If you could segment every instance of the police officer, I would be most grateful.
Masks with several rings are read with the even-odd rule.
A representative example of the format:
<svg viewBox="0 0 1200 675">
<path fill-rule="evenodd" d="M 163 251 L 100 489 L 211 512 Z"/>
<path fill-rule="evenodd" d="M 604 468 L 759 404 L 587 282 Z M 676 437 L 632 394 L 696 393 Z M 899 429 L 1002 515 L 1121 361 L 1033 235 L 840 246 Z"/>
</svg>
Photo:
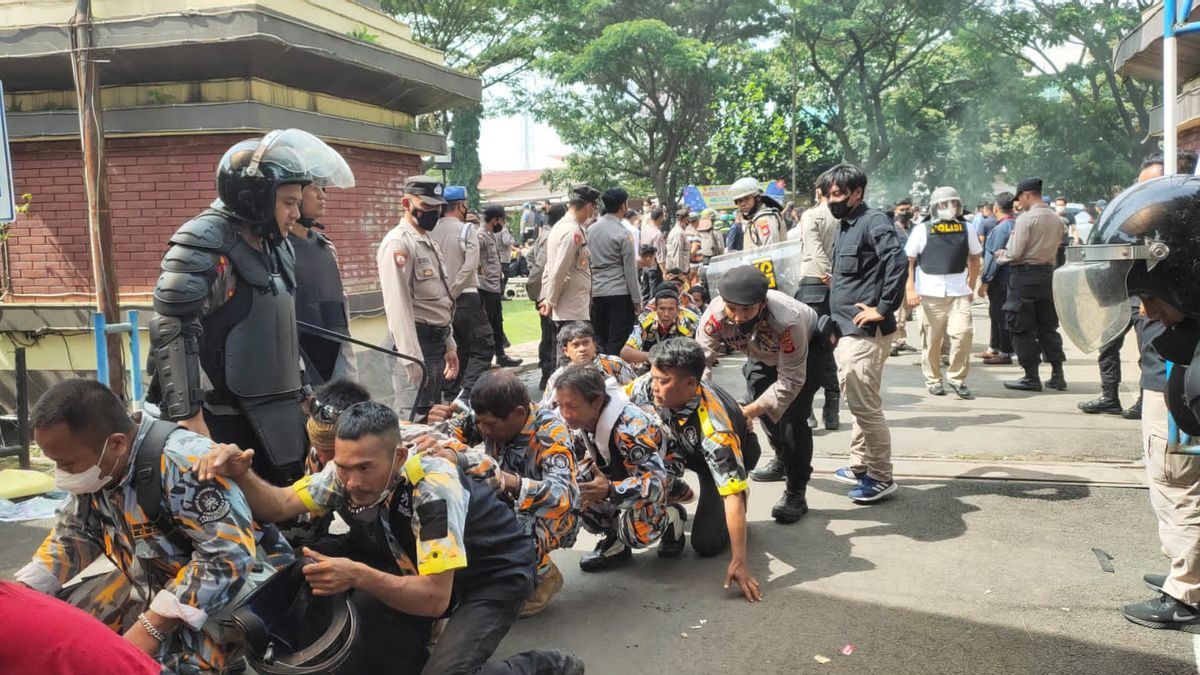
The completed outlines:
<svg viewBox="0 0 1200 675">
<path fill-rule="evenodd" d="M 922 366 L 928 391 L 934 395 L 945 395 L 941 371 L 943 339 L 950 339 L 950 365 L 946 376 L 949 386 L 961 400 L 974 398 L 964 381 L 969 373 L 973 328 L 971 309 L 975 283 L 981 267 L 982 248 L 974 225 L 962 219 L 962 204 L 957 191 L 950 187 L 939 187 L 930 195 L 931 219 L 914 227 L 905 245 L 908 260 L 907 303 L 913 307 L 919 307 L 926 333 L 922 356 Z"/>
<path fill-rule="evenodd" d="M 451 295 L 455 300 L 453 331 L 455 343 L 462 346 L 463 356 L 459 377 L 447 382 L 447 390 L 451 399 L 461 393 L 468 395 L 477 380 L 489 367 L 492 359 L 494 335 L 480 296 L 478 274 L 483 236 L 476 227 L 465 221 L 467 209 L 465 186 L 446 186 L 443 197 L 448 201 L 443 216 L 431 234 L 442 252 Z"/>
<path fill-rule="evenodd" d="M 306 513 L 337 512 L 349 527 L 349 532 L 303 552 L 317 562 L 303 567 L 306 580 L 318 595 L 349 592 L 360 616 L 360 633 L 348 672 L 386 672 L 404 675 L 452 673 L 583 673 L 583 664 L 577 658 L 554 651 L 531 651 L 489 664 L 492 654 L 514 622 L 534 580 L 534 542 L 521 531 L 511 508 L 500 501 L 491 487 L 464 475 L 448 460 L 424 453 L 408 454 L 410 438 L 402 437 L 396 413 L 378 402 L 365 402 L 350 407 L 338 418 L 334 460 L 319 474 L 302 479 L 290 487 L 271 487 L 249 469 L 251 451 L 225 445 L 196 470 L 201 477 L 221 475 L 233 479 L 242 489 L 255 515 L 266 521 L 285 520 Z M 435 648 L 426 652 L 432 623 L 443 615 L 449 617 Z"/>
<path fill-rule="evenodd" d="M 542 280 L 542 299 L 539 305 L 539 314 L 550 317 L 555 324 L 556 332 L 565 323 L 573 321 L 590 321 L 591 291 L 592 274 L 590 264 L 590 252 L 587 245 L 586 228 L 594 218 L 600 193 L 590 186 L 582 185 L 573 189 L 569 195 L 568 212 L 552 227 L 547 243 L 547 261 Z"/>
<path fill-rule="evenodd" d="M 535 308 L 540 308 L 546 290 L 542 283 L 548 255 L 548 242 L 550 229 L 566 214 L 566 205 L 560 203 L 547 208 L 545 226 L 540 228 L 530 251 L 530 268 L 526 286 L 527 292 L 534 304 Z M 557 360 L 556 329 L 553 320 L 547 315 L 539 312 L 540 338 L 538 348 L 538 362 L 541 375 L 538 389 L 544 389 L 550 376 L 556 368 Z"/>
<path fill-rule="evenodd" d="M 747 177 L 736 181 L 730 188 L 730 197 L 745 219 L 745 228 L 744 245 L 746 250 L 786 241 L 787 231 L 781 212 L 781 205 L 771 197 L 762 193 L 759 183 L 756 179 Z"/>
<path fill-rule="evenodd" d="M 1065 356 L 1062 347 L 1062 336 L 1058 333 L 1059 321 L 1051 294 L 1051 281 L 1063 239 L 1063 220 L 1043 201 L 1041 178 L 1022 179 L 1018 184 L 1016 198 L 1023 211 L 1016 221 L 1005 249 L 998 252 L 997 259 L 1000 264 L 1008 265 L 1010 270 L 1008 299 L 1004 306 L 1012 336 L 1013 348 L 1026 375 L 1018 380 L 1004 382 L 1005 388 L 1026 391 L 1042 391 L 1043 385 L 1037 370 L 1044 354 L 1053 371 L 1044 386 L 1059 390 L 1067 390 L 1063 367 Z M 1128 323 L 1128 308 L 1126 304 L 1125 318 Z"/>
<path fill-rule="evenodd" d="M 667 234 L 667 251 L 665 265 L 666 272 L 677 270 L 687 274 L 690 269 L 690 244 L 687 237 L 688 221 L 690 214 L 690 209 L 683 207 L 676 213 L 676 222 Z"/>
<path fill-rule="evenodd" d="M 150 324 L 152 385 L 147 399 L 157 404 L 163 417 L 220 442 L 234 442 L 257 448 L 256 468 L 271 480 L 285 484 L 300 475 L 307 446 L 300 407 L 304 394 L 293 293 L 296 287 L 295 255 L 285 236 L 298 219 L 303 187 L 315 181 L 340 187 L 354 186 L 353 174 L 337 152 L 309 133 L 289 128 L 237 143 L 219 161 L 217 177 L 218 201 L 173 234 L 154 292 L 155 315 Z M 203 376 L 213 385 L 210 391 L 204 391 Z"/>
<path fill-rule="evenodd" d="M 502 206 L 490 205 L 484 211 L 482 224 L 479 229 L 481 234 L 481 257 L 480 292 L 493 335 L 496 364 L 502 367 L 513 367 L 521 364 L 522 360 L 506 355 L 503 328 L 503 308 L 502 299 L 505 280 L 505 269 L 511 256 L 511 245 L 504 242 L 512 240 L 507 228 L 507 216 Z"/>
<path fill-rule="evenodd" d="M 298 274 L 295 296 L 297 320 L 345 335 L 350 331 L 349 303 L 340 274 L 336 249 L 324 232 L 326 226 L 319 221 L 324 215 L 327 203 L 325 189 L 315 181 L 304 187 L 300 209 L 301 217 L 291 226 L 287 239 L 295 253 Z M 302 327 L 299 332 L 299 344 L 309 380 L 314 387 L 337 377 L 357 378 L 357 369 L 351 344 L 306 332 Z"/>
<path fill-rule="evenodd" d="M 668 339 L 650 349 L 651 371 L 626 387 L 632 403 L 652 412 L 659 418 L 670 449 L 667 454 L 668 468 L 675 483 L 681 483 L 685 468 L 695 471 L 700 484 L 699 500 L 691 530 L 693 549 L 703 557 L 715 556 L 732 545 L 731 560 L 725 575 L 725 588 L 735 582 L 749 602 L 762 600 L 761 588 L 749 569 L 747 558 L 747 525 L 746 510 L 749 491 L 747 471 L 753 469 L 759 459 L 760 448 L 751 426 L 733 397 L 715 384 L 703 381 L 706 362 L 704 350 L 693 340 Z"/>
<path fill-rule="evenodd" d="M 1161 397 L 1147 389 L 1143 403 L 1143 421 L 1150 429 L 1144 440 L 1145 464 L 1163 552 L 1170 558 L 1169 574 L 1147 574 L 1143 580 L 1159 594 L 1148 601 L 1123 607 L 1127 620 L 1147 627 L 1200 633 L 1200 485 L 1200 460 L 1193 439 L 1200 435 L 1200 278 L 1194 272 L 1200 261 L 1197 224 L 1200 220 L 1200 177 L 1176 174 L 1140 183 L 1119 194 L 1105 210 L 1086 246 L 1067 248 L 1067 263 L 1053 274 L 1053 294 L 1065 334 L 1085 352 L 1097 350 L 1123 332 L 1128 324 L 1128 297 L 1137 295 L 1148 318 L 1160 322 L 1166 329 L 1152 341 L 1154 349 L 1169 363 L 1166 390 Z"/>
<path fill-rule="evenodd" d="M 775 454 L 774 462 L 781 463 L 786 479 L 785 494 L 772 510 L 772 517 L 782 523 L 796 522 L 807 512 L 806 487 L 812 472 L 812 431 L 808 424 L 814 393 L 819 386 L 829 354 L 825 339 L 818 334 L 818 317 L 813 309 L 779 291 L 769 290 L 768 278 L 754 266 L 744 265 L 730 269 L 720 280 L 719 297 L 714 298 L 702 317 L 698 340 L 711 367 L 724 348 L 745 352 L 749 359 L 743 369 L 751 401 L 740 409 L 748 421 L 760 416 Z"/>
<path fill-rule="evenodd" d="M 799 225 L 789 232 L 789 239 L 801 241 L 800 284 L 795 297 L 811 307 L 822 317 L 831 315 L 829 296 L 832 279 L 833 250 L 838 231 L 838 222 L 829 211 L 827 200 L 818 188 L 815 194 L 817 204 L 801 213 Z M 836 363 L 831 357 L 828 361 L 822 381 L 824 396 L 822 420 L 826 430 L 835 431 L 840 427 L 839 411 L 840 393 Z"/>
<path fill-rule="evenodd" d="M 16 580 L 42 593 L 58 594 L 121 632 L 127 640 L 177 674 L 218 673 L 238 660 L 238 649 L 226 639 L 219 623 L 241 589 L 249 591 L 261 577 L 251 577 L 252 568 L 272 569 L 266 555 L 274 552 L 276 564 L 289 562 L 292 554 L 284 541 L 267 542 L 255 525 L 241 491 L 225 482 L 202 482 L 191 471 L 193 461 L 211 450 L 212 440 L 145 415 L 140 424 L 131 419 L 123 403 L 105 386 L 92 380 L 72 379 L 53 385 L 34 406 L 30 421 L 38 446 L 56 465 L 56 486 L 72 495 L 57 512 L 57 522 L 29 563 L 15 574 Z M 118 569 L 64 590 L 63 585 L 105 555 Z M 42 626 L 46 630 L 68 630 L 64 627 Z M 155 499 L 142 497 L 148 489 Z M 156 505 L 160 511 L 148 516 Z"/>
<path fill-rule="evenodd" d="M 430 235 L 441 218 L 441 211 L 445 204 L 442 184 L 433 177 L 415 176 L 406 180 L 403 204 L 405 211 L 402 221 L 385 236 L 377 252 L 377 262 L 389 331 L 399 352 L 423 360 L 426 368 L 425 378 L 419 384 L 413 409 L 417 416 L 423 416 L 441 396 L 444 380 L 457 377 L 459 362 L 451 325 L 454 305 L 440 247 Z M 407 365 L 408 383 L 420 380 L 418 367 Z M 396 408 L 403 408 L 399 397 L 403 386 L 398 386 Z"/>
</svg>

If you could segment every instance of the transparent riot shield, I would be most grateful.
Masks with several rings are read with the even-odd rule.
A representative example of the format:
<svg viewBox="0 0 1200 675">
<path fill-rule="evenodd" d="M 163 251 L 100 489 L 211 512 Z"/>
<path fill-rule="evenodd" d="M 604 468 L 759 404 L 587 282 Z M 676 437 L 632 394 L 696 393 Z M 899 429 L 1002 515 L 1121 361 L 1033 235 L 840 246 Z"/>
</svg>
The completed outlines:
<svg viewBox="0 0 1200 675">
<path fill-rule="evenodd" d="M 383 345 L 377 345 L 303 322 L 297 321 L 299 330 L 303 333 L 323 338 L 339 344 L 346 343 L 352 345 L 357 372 L 356 381 L 370 392 L 372 400 L 389 405 L 402 420 L 411 420 L 419 385 L 425 375 L 425 367 L 423 361 L 396 352 L 389 336 Z M 319 388 L 319 384 L 314 382 L 314 388 Z"/>
<path fill-rule="evenodd" d="M 730 253 L 712 258 L 707 268 L 705 277 L 707 286 L 712 296 L 719 295 L 720 280 L 727 272 L 736 267 L 744 265 L 753 265 L 762 271 L 767 277 L 771 288 L 793 297 L 800 286 L 801 248 L 801 240 L 791 240 L 758 248 Z"/>
</svg>

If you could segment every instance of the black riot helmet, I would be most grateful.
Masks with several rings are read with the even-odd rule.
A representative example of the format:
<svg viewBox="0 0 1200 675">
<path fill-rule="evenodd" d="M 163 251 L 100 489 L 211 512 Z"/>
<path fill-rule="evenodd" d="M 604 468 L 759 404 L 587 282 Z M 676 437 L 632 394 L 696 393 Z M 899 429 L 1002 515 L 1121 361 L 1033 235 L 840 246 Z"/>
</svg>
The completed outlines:
<svg viewBox="0 0 1200 675">
<path fill-rule="evenodd" d="M 227 209 L 243 220 L 255 226 L 260 235 L 274 240 L 277 230 L 274 221 L 275 193 L 279 186 L 291 184 L 307 185 L 314 182 L 324 187 L 348 188 L 354 186 L 354 177 L 347 163 L 335 150 L 313 135 L 299 129 L 273 130 L 265 136 L 239 142 L 226 151 L 219 163 L 217 173 L 217 187 L 220 200 Z"/>
<path fill-rule="evenodd" d="M 306 675 L 331 672 L 347 661 L 359 629 L 357 613 L 347 593 L 316 597 L 304 577 L 303 566 L 314 562 L 307 558 L 299 558 L 290 565 L 279 570 L 251 592 L 232 613 L 231 621 L 244 638 L 247 658 L 255 671 L 264 675 Z"/>
<path fill-rule="evenodd" d="M 1068 248 L 1066 264 L 1054 273 L 1054 297 L 1064 332 L 1085 352 L 1098 349 L 1124 330 L 1128 320 L 1128 299 L 1136 294 L 1157 297 L 1193 319 L 1200 318 L 1200 176 L 1174 175 L 1153 179 L 1130 187 L 1116 197 L 1103 212 L 1086 245 Z"/>
</svg>

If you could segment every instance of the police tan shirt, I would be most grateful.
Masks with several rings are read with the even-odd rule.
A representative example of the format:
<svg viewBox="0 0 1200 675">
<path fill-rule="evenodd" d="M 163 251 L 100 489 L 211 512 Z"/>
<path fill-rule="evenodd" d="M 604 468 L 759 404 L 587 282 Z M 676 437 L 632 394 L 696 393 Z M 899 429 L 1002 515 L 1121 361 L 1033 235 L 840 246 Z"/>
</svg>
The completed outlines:
<svg viewBox="0 0 1200 675">
<path fill-rule="evenodd" d="M 654 246 L 656 250 L 655 257 L 655 261 L 661 266 L 665 266 L 667 255 L 667 250 L 665 238 L 658 226 L 651 221 L 647 221 L 647 223 L 642 227 L 640 237 L 640 244 Z"/>
<path fill-rule="evenodd" d="M 454 301 L 451 296 L 439 247 L 429 235 L 403 221 L 384 236 L 377 252 L 377 267 L 380 275 L 382 296 L 389 329 L 399 352 L 417 358 L 424 358 L 417 339 L 415 324 L 420 323 L 442 327 L 449 326 L 453 316 Z M 451 331 L 447 331 L 446 351 L 457 350 Z"/>
<path fill-rule="evenodd" d="M 478 287 L 478 270 L 480 262 L 480 244 L 478 232 L 475 227 L 454 217 L 443 217 L 430 235 L 436 241 L 443 255 L 446 275 L 450 283 L 450 295 L 456 299 L 464 292 L 476 292 Z"/>
<path fill-rule="evenodd" d="M 667 254 L 665 264 L 667 271 L 676 270 L 687 272 L 690 267 L 690 244 L 687 237 L 686 227 L 677 223 L 672 228 L 667 237 Z"/>
<path fill-rule="evenodd" d="M 725 315 L 725 303 L 721 297 L 716 297 L 703 314 L 696 340 L 704 350 L 709 367 L 717 359 L 723 345 L 744 353 L 751 359 L 777 368 L 778 378 L 757 400 L 771 420 L 777 423 L 803 388 L 806 380 L 808 348 L 818 320 L 816 312 L 808 306 L 778 291 L 770 290 L 767 297 L 765 314 L 749 335 L 745 335 Z"/>
<path fill-rule="evenodd" d="M 1063 242 L 1064 232 L 1063 219 L 1047 205 L 1039 203 L 1017 218 L 1005 249 L 998 252 L 997 260 L 1002 264 L 1021 265 L 1025 264 L 1042 265 L 1054 265 L 1057 261 L 1057 253 Z"/>
<path fill-rule="evenodd" d="M 551 319 L 555 321 L 590 321 L 591 287 L 592 279 L 586 233 L 581 224 L 575 220 L 574 212 L 569 211 L 552 229 L 547 242 L 547 261 L 543 276 L 542 291 L 544 300 L 552 307 Z"/>
<path fill-rule="evenodd" d="M 802 277 L 814 277 L 818 278 L 831 274 L 831 258 L 838 231 L 838 222 L 831 214 L 826 204 L 822 203 L 804 211 L 801 217 L 799 225 L 790 232 L 789 239 L 800 239 L 802 251 L 800 273 Z"/>
<path fill-rule="evenodd" d="M 751 216 L 745 226 L 744 245 L 745 250 L 749 250 L 759 247 L 781 242 L 786 240 L 787 230 L 779 213 L 764 202 Z"/>
</svg>

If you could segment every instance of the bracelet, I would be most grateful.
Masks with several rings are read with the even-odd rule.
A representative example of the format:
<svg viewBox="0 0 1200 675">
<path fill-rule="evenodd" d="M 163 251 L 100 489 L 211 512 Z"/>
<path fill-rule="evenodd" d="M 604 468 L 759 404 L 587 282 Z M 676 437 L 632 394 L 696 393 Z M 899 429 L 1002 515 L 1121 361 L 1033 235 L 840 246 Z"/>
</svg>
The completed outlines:
<svg viewBox="0 0 1200 675">
<path fill-rule="evenodd" d="M 140 613 L 137 617 L 138 621 L 149 635 L 160 643 L 165 642 L 166 636 L 153 625 L 145 615 L 144 613 Z"/>
</svg>

